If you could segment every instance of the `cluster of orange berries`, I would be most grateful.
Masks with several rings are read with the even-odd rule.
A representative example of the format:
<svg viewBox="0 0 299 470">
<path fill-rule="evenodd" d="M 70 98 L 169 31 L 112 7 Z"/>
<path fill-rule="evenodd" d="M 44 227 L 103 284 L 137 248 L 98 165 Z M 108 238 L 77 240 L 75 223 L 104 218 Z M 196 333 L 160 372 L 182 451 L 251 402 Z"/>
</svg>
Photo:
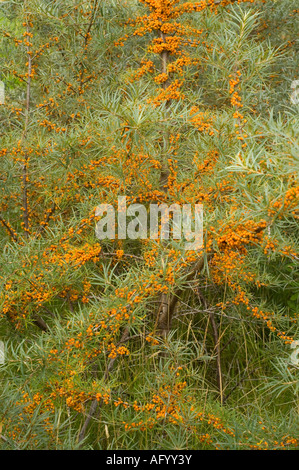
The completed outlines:
<svg viewBox="0 0 299 470">
<path fill-rule="evenodd" d="M 208 116 L 209 115 L 205 112 L 199 112 L 199 108 L 197 106 L 193 106 L 190 110 L 190 114 L 191 116 L 190 121 L 200 132 L 204 132 L 210 135 L 214 135 L 214 132 L 212 127 L 213 123 L 213 118 Z"/>
<path fill-rule="evenodd" d="M 196 47 L 201 41 L 190 39 L 189 35 L 198 36 L 202 34 L 203 30 L 199 30 L 182 24 L 174 20 L 184 14 L 193 11 L 201 11 L 209 6 L 213 9 L 213 5 L 204 1 L 193 4 L 186 3 L 178 5 L 178 0 L 169 0 L 161 2 L 160 0 L 139 0 L 143 3 L 150 9 L 150 13 L 128 21 L 126 25 L 135 28 L 131 35 L 127 34 L 115 42 L 115 46 L 123 46 L 126 41 L 132 36 L 143 36 L 154 31 L 158 33 L 160 37 L 152 39 L 147 52 L 164 56 L 166 69 L 155 77 L 156 84 L 164 84 L 164 89 L 159 91 L 159 95 L 149 101 L 155 106 L 159 106 L 164 101 L 183 99 L 184 97 L 179 91 L 181 84 L 176 79 L 170 86 L 166 86 L 170 78 L 169 74 L 183 74 L 183 68 L 191 64 L 197 65 L 199 60 L 192 60 L 188 55 L 184 46 Z M 132 79 L 140 79 L 146 72 L 154 73 L 153 61 L 143 61 L 139 70 L 134 74 Z M 171 62 L 167 59 L 172 56 L 179 56 L 178 59 Z"/>
<path fill-rule="evenodd" d="M 115 358 L 119 356 L 128 356 L 130 353 L 127 347 L 123 346 L 120 346 L 118 347 L 112 343 L 108 345 L 109 354 L 108 357 L 111 358 Z"/>
<path fill-rule="evenodd" d="M 269 216 L 273 216 L 276 212 L 280 211 L 279 218 L 284 217 L 286 210 L 290 211 L 290 212 L 294 218 L 299 218 L 299 214 L 297 209 L 299 198 L 299 185 L 294 186 L 287 190 L 285 195 L 274 202 L 271 203 L 269 210 Z M 284 211 L 281 210 L 283 207 Z"/>
<path fill-rule="evenodd" d="M 145 60 L 141 61 L 141 66 L 132 76 L 131 80 L 133 83 L 133 81 L 141 79 L 146 73 L 153 73 L 154 69 L 154 65 L 153 61 L 149 60 Z"/>
</svg>

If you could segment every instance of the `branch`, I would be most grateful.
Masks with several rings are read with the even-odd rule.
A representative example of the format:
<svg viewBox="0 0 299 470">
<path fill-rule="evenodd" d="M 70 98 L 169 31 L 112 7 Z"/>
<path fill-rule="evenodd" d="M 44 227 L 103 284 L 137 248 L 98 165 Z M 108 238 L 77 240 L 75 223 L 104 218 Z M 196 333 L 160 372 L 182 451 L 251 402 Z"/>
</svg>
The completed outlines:
<svg viewBox="0 0 299 470">
<path fill-rule="evenodd" d="M 102 402 L 102 400 L 99 401 L 95 399 L 92 402 L 85 421 L 79 434 L 79 443 L 83 441 L 84 438 L 91 419 L 97 410 L 98 406 L 101 406 Z M 112 370 L 117 359 L 117 357 L 113 358 L 111 358 L 106 369 L 104 376 L 104 382 L 107 382 L 109 378 L 109 375 Z M 118 345 L 129 340 L 129 327 L 126 327 L 118 344 Z"/>
<path fill-rule="evenodd" d="M 221 354 L 220 343 L 217 325 L 215 319 L 214 311 L 210 308 L 208 311 L 213 333 L 214 343 L 216 351 L 217 374 L 217 379 L 220 396 L 221 404 L 223 404 L 223 382 L 222 378 L 221 359 Z M 196 285 L 196 290 L 198 297 L 203 304 L 206 310 L 209 308 L 208 303 L 200 291 L 199 287 Z"/>
<path fill-rule="evenodd" d="M 181 294 L 185 291 L 185 287 L 178 287 L 175 291 L 170 300 L 168 304 L 168 308 L 160 308 L 158 313 L 157 324 L 157 328 L 159 333 L 165 338 L 169 332 L 171 328 L 172 321 L 176 305 L 179 300 Z M 202 270 L 206 261 L 203 255 L 200 259 L 195 262 L 188 273 L 186 279 L 187 281 L 191 280 L 195 273 Z M 208 261 L 213 257 L 215 252 L 214 251 L 207 254 L 206 255 Z"/>
<path fill-rule="evenodd" d="M 49 327 L 48 326 L 42 318 L 37 315 L 34 315 L 34 324 L 39 327 L 42 331 L 48 332 L 49 331 Z"/>
<path fill-rule="evenodd" d="M 28 163 L 29 157 L 27 153 L 25 156 L 25 161 L 23 167 L 23 195 L 22 199 L 23 205 L 23 220 L 25 231 L 25 235 L 27 239 L 29 235 L 29 219 L 28 196 Z M 23 138 L 27 138 L 27 134 L 29 119 L 30 104 L 31 86 L 32 62 L 31 52 L 28 44 L 26 47 L 27 53 L 27 61 L 28 63 L 27 76 L 26 107 L 26 113 L 24 130 L 23 134 Z M 26 31 L 29 35 L 29 28 L 27 23 Z M 27 41 L 29 41 L 29 36 L 28 34 Z"/>
</svg>

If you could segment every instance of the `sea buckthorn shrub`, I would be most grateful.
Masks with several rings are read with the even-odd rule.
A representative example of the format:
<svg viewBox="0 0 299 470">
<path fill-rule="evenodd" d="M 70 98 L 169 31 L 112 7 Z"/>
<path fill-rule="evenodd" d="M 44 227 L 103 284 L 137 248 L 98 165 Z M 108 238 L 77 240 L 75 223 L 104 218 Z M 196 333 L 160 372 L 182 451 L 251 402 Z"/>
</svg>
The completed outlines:
<svg viewBox="0 0 299 470">
<path fill-rule="evenodd" d="M 0 5 L 0 55 L 1 79 L 5 85 L 5 102 L 0 105 L 0 233 L 2 241 L 0 280 L 0 340 L 5 346 L 5 363 L 0 365 L 0 447 L 6 449 L 297 449 L 298 367 L 291 348 L 298 339 L 298 201 L 298 103 L 290 98 L 294 90 L 296 50 L 293 21 L 298 11 L 293 0 L 183 2 L 179 0 L 75 1 L 18 0 Z M 149 211 L 149 204 L 204 204 L 204 245 L 200 251 L 185 251 L 183 240 L 120 239 L 100 240 L 95 236 L 96 206 L 107 202 L 117 208 L 118 196 L 127 196 L 127 204 L 142 203 Z M 283 18 L 278 39 L 275 28 L 283 11 Z"/>
</svg>

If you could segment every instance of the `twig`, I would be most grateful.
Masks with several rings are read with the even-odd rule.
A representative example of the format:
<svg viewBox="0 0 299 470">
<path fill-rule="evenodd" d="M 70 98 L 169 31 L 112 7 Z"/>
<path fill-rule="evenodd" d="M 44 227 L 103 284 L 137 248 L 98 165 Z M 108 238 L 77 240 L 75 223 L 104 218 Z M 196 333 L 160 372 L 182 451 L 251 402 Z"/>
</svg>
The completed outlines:
<svg viewBox="0 0 299 470">
<path fill-rule="evenodd" d="M 181 294 L 185 291 L 185 287 L 178 287 L 175 291 L 170 300 L 168 309 L 159 309 L 158 315 L 157 328 L 159 332 L 162 336 L 166 337 L 170 330 L 175 309 L 176 306 Z M 187 281 L 190 281 L 195 274 L 203 269 L 205 262 L 204 256 L 200 257 L 193 265 L 188 274 L 186 278 Z M 207 254 L 205 254 L 208 262 L 214 255 L 214 251 Z"/>
<path fill-rule="evenodd" d="M 0 438 L 5 442 L 10 444 L 10 442 L 6 437 L 1 434 L 0 433 Z M 14 443 L 13 442 L 14 447 L 18 450 L 21 450 L 19 446 Z"/>
<path fill-rule="evenodd" d="M 214 310 L 210 308 L 208 311 L 209 315 L 210 322 L 212 327 L 214 342 L 216 353 L 217 375 L 217 379 L 220 396 L 221 404 L 223 404 L 223 382 L 222 378 L 221 359 L 221 354 L 220 343 L 217 325 L 215 319 Z M 200 291 L 199 287 L 197 285 L 197 294 L 200 300 L 203 304 L 206 310 L 209 306 L 207 301 Z"/>
<path fill-rule="evenodd" d="M 2 216 L 0 214 L 0 221 L 7 230 L 13 239 L 13 240 L 17 242 L 18 240 L 17 236 L 16 235 L 11 228 L 8 223 L 4 220 Z"/>
<path fill-rule="evenodd" d="M 97 410 L 98 406 L 101 406 L 102 402 L 102 400 L 99 401 L 95 399 L 92 402 L 85 421 L 79 434 L 79 443 L 82 442 L 85 437 L 85 435 L 91 419 Z M 117 357 L 113 358 L 111 358 L 106 369 L 104 376 L 104 380 L 105 382 L 109 379 L 109 375 L 113 368 L 116 360 L 117 360 Z M 118 344 L 120 344 L 128 340 L 129 338 L 129 327 L 126 327 Z"/>
<path fill-rule="evenodd" d="M 145 260 L 141 257 L 135 255 L 123 253 L 120 259 L 123 257 L 127 257 L 141 261 L 143 261 Z M 100 255 L 100 257 L 107 257 L 114 256 L 118 257 L 118 254 L 113 252 L 109 253 L 110 252 L 101 252 Z"/>
<path fill-rule="evenodd" d="M 42 318 L 37 315 L 34 315 L 34 324 L 38 326 L 41 330 L 48 332 L 49 331 L 49 327 L 48 326 Z"/>
</svg>

